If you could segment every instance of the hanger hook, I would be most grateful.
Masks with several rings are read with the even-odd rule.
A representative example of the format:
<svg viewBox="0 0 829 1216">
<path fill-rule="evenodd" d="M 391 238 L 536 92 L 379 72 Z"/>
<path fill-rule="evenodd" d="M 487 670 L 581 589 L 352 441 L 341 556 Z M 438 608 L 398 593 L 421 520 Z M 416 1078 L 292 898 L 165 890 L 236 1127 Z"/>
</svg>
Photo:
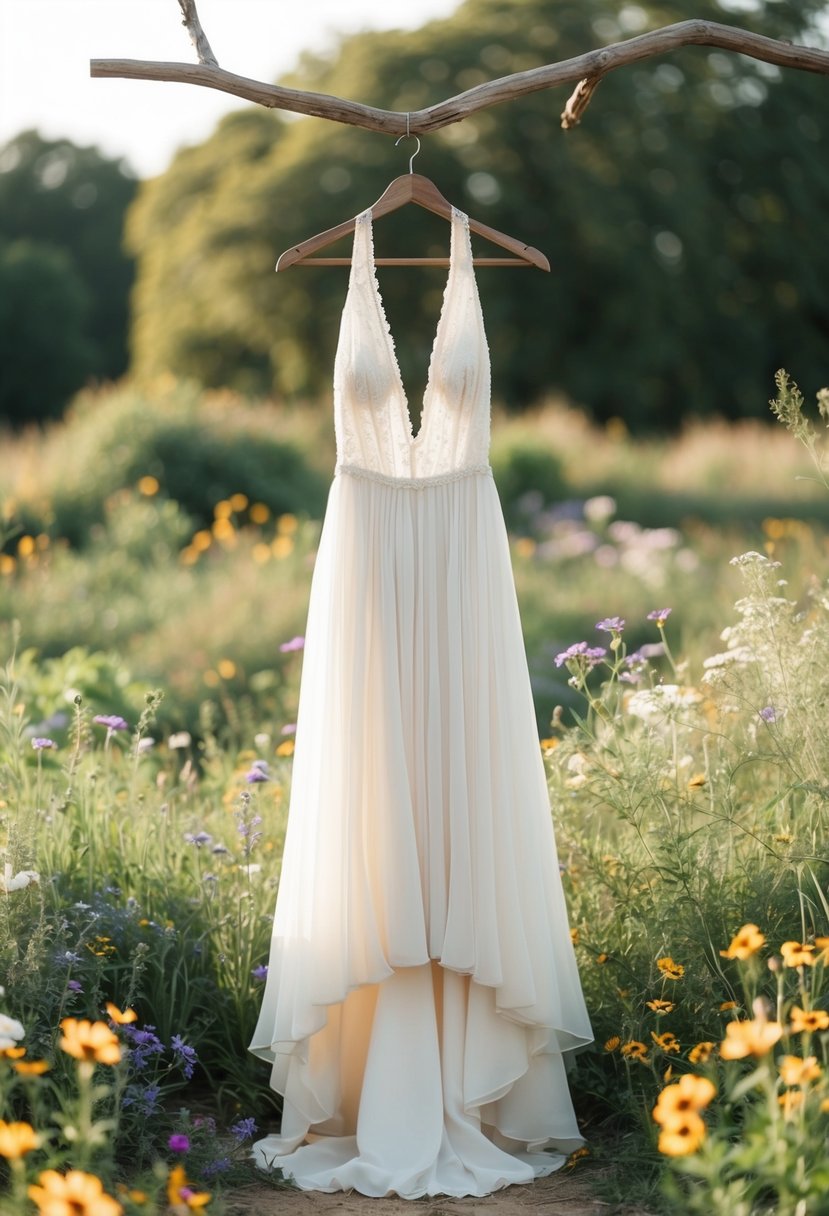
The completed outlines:
<svg viewBox="0 0 829 1216">
<path fill-rule="evenodd" d="M 406 113 L 406 133 L 398 138 L 395 142 L 395 148 L 403 139 L 410 138 L 414 138 L 417 144 L 417 148 L 412 154 L 409 160 L 409 174 L 413 174 L 413 162 L 415 158 L 419 153 L 421 149 L 421 141 L 417 135 L 413 136 L 410 130 L 410 112 Z"/>
</svg>

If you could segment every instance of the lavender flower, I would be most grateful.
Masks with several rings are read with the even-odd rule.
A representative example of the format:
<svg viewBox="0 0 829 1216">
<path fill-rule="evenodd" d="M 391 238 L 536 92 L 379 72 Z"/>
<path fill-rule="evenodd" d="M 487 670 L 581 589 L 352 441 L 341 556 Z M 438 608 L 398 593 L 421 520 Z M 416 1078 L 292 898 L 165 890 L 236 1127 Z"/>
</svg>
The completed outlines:
<svg viewBox="0 0 829 1216">
<path fill-rule="evenodd" d="M 229 1130 L 236 1140 L 241 1143 L 248 1139 L 252 1138 L 259 1128 L 253 1116 L 239 1120 L 231 1126 Z"/>
<path fill-rule="evenodd" d="M 283 725 L 280 732 L 283 735 L 288 735 L 292 734 L 296 732 L 296 723 L 291 723 Z"/>
<path fill-rule="evenodd" d="M 121 717 L 117 715 L 102 715 L 98 714 L 93 719 L 94 722 L 107 727 L 108 732 L 120 731 L 129 729 L 128 723 Z"/>
<path fill-rule="evenodd" d="M 765 723 L 770 724 L 777 722 L 777 711 L 774 706 L 768 705 L 758 711 L 761 718 Z"/>
<path fill-rule="evenodd" d="M 305 644 L 305 638 L 301 636 L 295 636 L 287 642 L 281 644 L 279 648 L 281 652 L 288 652 L 302 650 Z"/>
<path fill-rule="evenodd" d="M 168 1147 L 172 1152 L 183 1153 L 187 1153 L 190 1148 L 190 1141 L 188 1136 L 184 1134 L 171 1134 L 168 1139 Z"/>
<path fill-rule="evenodd" d="M 30 741 L 34 750 L 39 751 L 56 748 L 57 744 L 52 739 L 45 737 L 35 737 Z"/>
<path fill-rule="evenodd" d="M 67 989 L 75 994 L 79 994 L 83 993 L 83 989 L 81 983 L 73 979 L 67 980 Z"/>
<path fill-rule="evenodd" d="M 180 1035 L 174 1035 L 171 1041 L 171 1047 L 176 1058 L 176 1062 L 182 1070 L 185 1079 L 191 1080 L 198 1060 L 197 1054 L 194 1048 L 184 1043 Z"/>
<path fill-rule="evenodd" d="M 651 611 L 647 614 L 646 619 L 655 622 L 658 628 L 663 628 L 673 609 L 669 607 Z"/>
<path fill-rule="evenodd" d="M 267 762 L 263 760 L 254 761 L 250 769 L 245 775 L 245 779 L 248 784 L 252 784 L 266 782 L 270 779 Z"/>
<path fill-rule="evenodd" d="M 249 821 L 240 820 L 237 826 L 237 830 L 242 837 L 246 837 L 250 835 L 251 829 L 259 825 L 262 821 L 262 816 L 256 815 Z M 261 836 L 261 833 L 256 833 L 253 835 L 257 838 Z"/>
<path fill-rule="evenodd" d="M 268 965 L 262 964 L 254 968 L 251 972 L 252 977 L 258 981 L 263 981 L 267 978 L 268 972 Z"/>
<path fill-rule="evenodd" d="M 605 632 L 612 633 L 621 633 L 625 626 L 625 620 L 618 616 L 603 619 L 596 623 L 595 629 Z"/>
</svg>

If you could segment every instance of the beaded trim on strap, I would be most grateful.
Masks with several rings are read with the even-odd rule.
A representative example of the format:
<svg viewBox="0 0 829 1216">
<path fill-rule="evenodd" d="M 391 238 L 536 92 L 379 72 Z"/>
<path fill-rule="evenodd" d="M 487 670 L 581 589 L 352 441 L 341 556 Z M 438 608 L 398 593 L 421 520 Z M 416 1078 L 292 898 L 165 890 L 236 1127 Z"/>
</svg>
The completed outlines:
<svg viewBox="0 0 829 1216">
<path fill-rule="evenodd" d="M 335 468 L 335 476 L 345 474 L 385 484 L 396 488 L 423 489 L 460 480 L 473 475 L 480 474 L 492 475 L 492 467 L 488 464 L 474 465 L 437 475 L 414 478 L 393 477 L 352 464 L 338 463 Z"/>
</svg>

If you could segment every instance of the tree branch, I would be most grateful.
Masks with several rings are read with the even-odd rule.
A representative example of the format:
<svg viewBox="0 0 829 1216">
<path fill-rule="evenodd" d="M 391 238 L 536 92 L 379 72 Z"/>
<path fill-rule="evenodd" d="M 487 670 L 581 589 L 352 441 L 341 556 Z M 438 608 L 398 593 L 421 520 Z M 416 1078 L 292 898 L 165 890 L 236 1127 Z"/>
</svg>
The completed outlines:
<svg viewBox="0 0 829 1216">
<path fill-rule="evenodd" d="M 328 95 L 302 91 L 248 79 L 202 61 L 199 65 L 132 60 L 91 60 L 91 76 L 183 82 L 213 88 L 271 108 L 310 115 L 386 134 L 426 134 L 461 121 L 481 110 L 555 86 L 579 83 L 561 118 L 565 128 L 577 122 L 599 81 L 612 70 L 690 45 L 715 47 L 781 66 L 829 76 L 829 52 L 785 42 L 707 20 L 687 20 L 553 64 L 503 77 L 477 86 L 447 100 L 411 114 L 389 111 Z M 195 27 L 201 32 L 193 0 L 179 0 L 191 38 Z M 192 13 L 195 26 L 190 26 L 186 9 Z M 206 38 L 202 45 L 213 58 Z"/>
<path fill-rule="evenodd" d="M 218 62 L 204 33 L 197 13 L 195 0 L 178 0 L 182 15 L 182 23 L 187 30 L 197 54 L 200 63 L 218 68 Z"/>
</svg>

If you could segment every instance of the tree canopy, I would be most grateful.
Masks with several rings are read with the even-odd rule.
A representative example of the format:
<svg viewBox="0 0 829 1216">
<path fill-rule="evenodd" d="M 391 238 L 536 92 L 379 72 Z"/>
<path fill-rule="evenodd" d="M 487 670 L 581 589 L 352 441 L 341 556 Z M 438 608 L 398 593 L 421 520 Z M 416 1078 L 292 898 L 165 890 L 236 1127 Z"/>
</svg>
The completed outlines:
<svg viewBox="0 0 829 1216">
<path fill-rule="evenodd" d="M 829 252 L 821 231 L 829 200 L 826 79 L 700 48 L 620 70 L 603 81 L 578 130 L 565 134 L 558 128 L 564 93 L 543 92 L 476 115 L 427 138 L 415 168 L 433 178 L 447 197 L 474 216 L 545 250 L 553 273 L 491 269 L 477 273 L 493 358 L 495 393 L 515 410 L 550 390 L 562 391 L 601 418 L 620 416 L 632 427 L 670 428 L 687 413 L 739 416 L 763 411 L 775 368 L 795 365 L 804 384 L 825 380 L 829 301 Z M 143 186 L 129 217 L 128 238 L 139 265 L 133 333 L 134 367 L 142 375 L 168 368 L 208 384 L 326 399 L 347 271 L 297 268 L 275 277 L 272 266 L 281 250 L 368 207 L 406 163 L 413 146 L 315 119 L 294 120 L 255 107 L 227 117 L 205 144 L 181 151 L 167 173 Z M 400 110 L 414 110 L 487 79 L 543 64 L 689 16 L 680 0 L 649 0 L 622 6 L 602 0 L 466 0 L 452 16 L 411 32 L 364 33 L 347 38 L 332 56 L 305 56 L 286 83 Z M 411 401 L 420 399 L 446 271 L 381 270 L 384 297 Z M 823 0 L 758 0 L 739 9 L 739 24 L 771 36 L 820 42 L 814 24 Z M 448 225 L 411 206 L 377 223 L 378 252 L 446 252 Z M 734 21 L 734 0 L 697 0 L 694 16 Z"/>
<path fill-rule="evenodd" d="M 0 401 L 0 416 L 17 423 L 59 413 L 69 396 L 88 377 L 111 378 L 123 373 L 127 364 L 128 301 L 134 273 L 133 262 L 122 246 L 124 214 L 138 187 L 123 162 L 107 158 L 94 148 L 78 146 L 67 140 L 46 140 L 34 131 L 27 131 L 0 147 L 0 244 L 2 248 L 3 309 L 8 326 L 3 335 L 4 384 Z"/>
</svg>

